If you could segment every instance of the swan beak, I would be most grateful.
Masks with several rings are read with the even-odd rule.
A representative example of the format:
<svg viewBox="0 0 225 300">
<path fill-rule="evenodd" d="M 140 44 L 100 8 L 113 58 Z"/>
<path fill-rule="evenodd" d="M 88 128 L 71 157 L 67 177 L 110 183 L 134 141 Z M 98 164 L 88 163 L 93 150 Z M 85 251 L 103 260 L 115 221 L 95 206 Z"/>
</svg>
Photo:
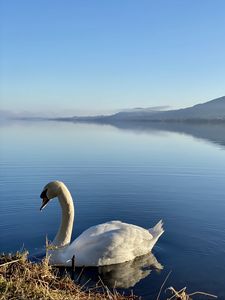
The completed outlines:
<svg viewBox="0 0 225 300">
<path fill-rule="evenodd" d="M 40 210 L 43 210 L 44 208 L 47 204 L 50 199 L 48 199 L 47 194 L 47 189 L 45 190 L 41 193 L 40 197 L 42 200 L 42 207 L 41 205 Z"/>
<path fill-rule="evenodd" d="M 44 208 L 47 204 L 49 200 L 46 196 L 45 198 L 42 199 L 42 204 L 40 208 L 40 211 L 44 209 Z"/>
</svg>

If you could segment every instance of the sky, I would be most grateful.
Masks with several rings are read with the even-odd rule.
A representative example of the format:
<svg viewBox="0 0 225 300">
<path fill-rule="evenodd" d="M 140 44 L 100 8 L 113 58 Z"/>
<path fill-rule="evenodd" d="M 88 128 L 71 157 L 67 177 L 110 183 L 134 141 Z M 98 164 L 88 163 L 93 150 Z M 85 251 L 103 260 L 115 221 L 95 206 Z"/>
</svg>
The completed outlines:
<svg viewBox="0 0 225 300">
<path fill-rule="evenodd" d="M 110 113 L 115 111 L 134 107 L 169 106 L 176 108 L 189 106 L 225 95 L 225 0 L 89 0 L 0 0 L 0 40 L 1 44 L 0 59 L 0 84 L 1 110 L 20 112 L 26 111 L 35 113 L 82 114 Z"/>
</svg>

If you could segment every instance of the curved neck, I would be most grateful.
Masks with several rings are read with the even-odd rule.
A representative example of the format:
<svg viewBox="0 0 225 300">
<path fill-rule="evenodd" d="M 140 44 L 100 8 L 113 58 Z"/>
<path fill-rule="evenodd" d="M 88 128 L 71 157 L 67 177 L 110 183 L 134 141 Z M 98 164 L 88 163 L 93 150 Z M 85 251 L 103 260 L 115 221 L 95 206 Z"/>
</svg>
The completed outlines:
<svg viewBox="0 0 225 300">
<path fill-rule="evenodd" d="M 53 245 L 60 247 L 63 246 L 70 244 L 72 232 L 73 227 L 74 215 L 74 209 L 73 200 L 69 191 L 66 187 L 62 187 L 62 191 L 58 197 L 59 202 L 61 206 L 62 213 L 61 224 L 57 233 L 56 237 L 54 238 Z"/>
</svg>

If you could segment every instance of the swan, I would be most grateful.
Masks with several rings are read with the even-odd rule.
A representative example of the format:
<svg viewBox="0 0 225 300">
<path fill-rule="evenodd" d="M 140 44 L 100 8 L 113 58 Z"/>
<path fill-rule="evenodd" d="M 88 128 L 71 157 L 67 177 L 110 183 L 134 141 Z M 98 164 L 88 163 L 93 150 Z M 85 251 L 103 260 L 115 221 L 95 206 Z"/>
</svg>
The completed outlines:
<svg viewBox="0 0 225 300">
<path fill-rule="evenodd" d="M 49 261 L 51 265 L 66 266 L 71 266 L 72 262 L 72 257 L 75 256 L 75 262 L 76 266 L 103 266 L 123 263 L 134 259 L 135 258 L 149 253 L 157 241 L 164 231 L 162 221 L 159 221 L 153 228 L 147 229 L 134 225 L 121 222 L 122 221 L 111 221 L 91 227 L 86 230 L 70 244 L 74 218 L 74 208 L 72 196 L 64 183 L 59 181 L 54 181 L 47 184 L 44 188 L 40 196 L 42 199 L 42 204 L 40 210 L 44 209 L 50 200 L 57 197 L 61 206 L 62 212 L 61 224 L 57 233 L 52 243 L 47 251 L 47 255 L 49 256 Z"/>
</svg>

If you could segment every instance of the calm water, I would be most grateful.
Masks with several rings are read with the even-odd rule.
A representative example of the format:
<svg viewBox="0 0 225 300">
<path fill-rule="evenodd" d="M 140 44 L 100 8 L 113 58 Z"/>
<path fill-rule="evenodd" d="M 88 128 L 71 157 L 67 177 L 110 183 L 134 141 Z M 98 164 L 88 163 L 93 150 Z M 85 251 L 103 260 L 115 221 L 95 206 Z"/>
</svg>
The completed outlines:
<svg viewBox="0 0 225 300">
<path fill-rule="evenodd" d="M 65 182 L 73 195 L 75 206 L 75 222 L 73 238 L 92 225 L 114 219 L 130 222 L 147 228 L 153 226 L 160 218 L 164 220 L 166 230 L 153 250 L 155 258 L 164 268 L 161 272 L 153 268 L 149 275 L 149 270 L 140 271 L 141 267 L 146 266 L 146 261 L 137 261 L 117 269 L 99 270 L 105 279 L 108 283 L 113 277 L 124 286 L 123 280 L 126 279 L 126 287 L 133 284 L 134 293 L 144 296 L 148 299 L 157 293 L 168 272 L 173 270 L 166 286 L 174 286 L 178 289 L 188 285 L 189 291 L 202 290 L 219 295 L 222 300 L 225 296 L 225 126 L 219 125 L 171 126 L 147 126 L 141 124 L 121 126 L 64 123 L 20 122 L 22 123 L 1 124 L 1 148 L 0 152 L 1 166 L 0 194 L 1 199 L 0 238 L 0 250 L 5 252 L 18 250 L 25 246 L 33 256 L 43 252 L 46 237 L 53 239 L 59 224 L 60 213 L 57 201 L 52 201 L 43 212 L 39 211 L 41 200 L 39 196 L 43 186 L 49 181 L 57 179 Z"/>
</svg>

